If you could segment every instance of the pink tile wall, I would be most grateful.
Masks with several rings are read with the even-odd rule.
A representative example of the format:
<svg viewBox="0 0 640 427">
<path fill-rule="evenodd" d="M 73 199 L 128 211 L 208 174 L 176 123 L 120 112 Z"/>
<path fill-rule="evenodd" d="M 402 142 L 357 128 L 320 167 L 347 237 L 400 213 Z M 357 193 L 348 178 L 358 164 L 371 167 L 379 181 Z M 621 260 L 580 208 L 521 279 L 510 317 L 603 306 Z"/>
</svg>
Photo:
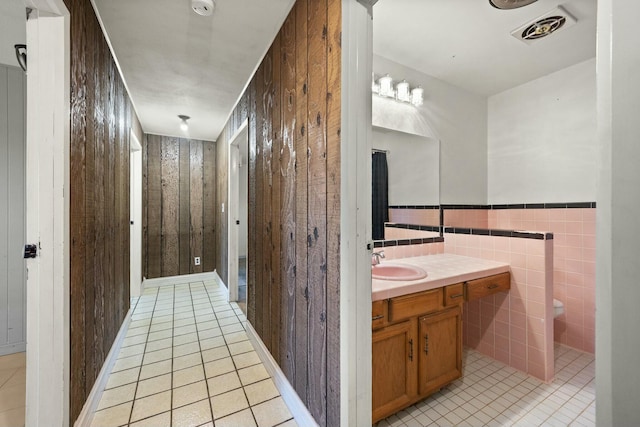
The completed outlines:
<svg viewBox="0 0 640 427">
<path fill-rule="evenodd" d="M 488 223 L 488 214 L 489 210 L 485 209 L 443 209 L 443 218 L 444 226 L 452 227 L 475 228 L 485 229 L 489 228 Z"/>
<path fill-rule="evenodd" d="M 384 234 L 385 240 L 395 240 L 406 239 L 419 238 L 440 237 L 440 233 L 432 231 L 420 230 L 405 229 L 393 227 L 386 227 L 385 225 L 385 230 Z"/>
<path fill-rule="evenodd" d="M 565 313 L 554 321 L 555 341 L 583 351 L 594 353 L 595 347 L 595 222 L 596 208 L 561 208 L 559 209 L 510 209 L 489 211 L 489 227 L 501 229 L 519 229 L 541 231 L 550 231 L 554 233 L 554 269 L 553 273 L 554 289 L 554 296 L 565 304 Z"/>
<path fill-rule="evenodd" d="M 376 248 L 375 251 L 384 251 L 385 255 L 385 260 L 391 260 L 410 257 L 431 255 L 436 254 L 444 253 L 444 243 L 440 242 L 435 242 L 433 243 L 428 243 L 412 245 L 395 246 L 380 248 Z"/>
<path fill-rule="evenodd" d="M 440 226 L 440 214 L 438 209 L 397 209 L 391 208 L 389 211 L 389 222 L 404 224 L 428 225 L 435 226 Z"/>
<path fill-rule="evenodd" d="M 552 291 L 553 269 L 553 241 L 504 237 L 452 234 L 445 233 L 444 252 L 505 262 L 511 264 L 511 290 L 465 304 L 463 312 L 463 338 L 466 345 L 544 381 L 552 381 L 554 374 L 553 334 L 553 295 Z"/>
</svg>

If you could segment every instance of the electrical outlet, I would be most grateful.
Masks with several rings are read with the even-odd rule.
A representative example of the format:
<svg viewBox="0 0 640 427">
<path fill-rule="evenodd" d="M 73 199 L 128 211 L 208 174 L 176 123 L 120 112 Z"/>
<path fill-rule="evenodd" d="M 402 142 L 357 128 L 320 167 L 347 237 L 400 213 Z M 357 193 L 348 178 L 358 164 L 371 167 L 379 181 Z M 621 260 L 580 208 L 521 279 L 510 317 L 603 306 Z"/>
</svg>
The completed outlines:
<svg viewBox="0 0 640 427">
<path fill-rule="evenodd" d="M 194 260 L 194 264 L 197 266 L 201 264 L 201 260 L 200 257 L 195 257 Z"/>
</svg>

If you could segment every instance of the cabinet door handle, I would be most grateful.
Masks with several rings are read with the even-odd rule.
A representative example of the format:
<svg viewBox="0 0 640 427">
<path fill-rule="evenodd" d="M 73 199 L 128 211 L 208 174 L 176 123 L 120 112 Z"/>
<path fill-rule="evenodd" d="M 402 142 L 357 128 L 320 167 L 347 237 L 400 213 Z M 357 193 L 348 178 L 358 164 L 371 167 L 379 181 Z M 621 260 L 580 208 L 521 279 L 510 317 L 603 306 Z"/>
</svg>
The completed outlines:
<svg viewBox="0 0 640 427">
<path fill-rule="evenodd" d="M 379 319 L 383 319 L 384 317 L 384 315 L 377 315 L 373 317 L 372 316 L 372 321 L 379 320 Z"/>
<path fill-rule="evenodd" d="M 424 350 L 426 355 L 428 355 L 428 334 L 425 334 L 425 346 Z"/>
<path fill-rule="evenodd" d="M 409 342 L 409 347 L 410 345 L 409 352 L 409 360 L 412 361 L 413 361 L 413 339 L 410 339 Z"/>
<path fill-rule="evenodd" d="M 499 287 L 499 285 L 497 284 L 492 284 L 488 286 L 488 289 L 494 289 Z"/>
<path fill-rule="evenodd" d="M 463 297 L 463 294 L 457 294 L 453 295 L 450 295 L 451 300 L 452 299 L 454 299 L 458 298 Z"/>
</svg>

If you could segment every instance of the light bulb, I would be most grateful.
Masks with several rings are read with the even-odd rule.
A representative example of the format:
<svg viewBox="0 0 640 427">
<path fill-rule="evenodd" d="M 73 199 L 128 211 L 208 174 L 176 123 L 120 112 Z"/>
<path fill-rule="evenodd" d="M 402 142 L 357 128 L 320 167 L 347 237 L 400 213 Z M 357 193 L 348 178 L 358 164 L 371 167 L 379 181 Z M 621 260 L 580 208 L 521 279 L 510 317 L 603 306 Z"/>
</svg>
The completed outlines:
<svg viewBox="0 0 640 427">
<path fill-rule="evenodd" d="M 386 74 L 386 75 L 380 78 L 378 82 L 380 86 L 380 92 L 379 90 L 380 95 L 389 97 L 393 97 L 394 96 L 394 92 L 392 84 L 392 78 L 388 75 L 390 74 Z"/>
<path fill-rule="evenodd" d="M 419 106 L 423 104 L 423 95 L 424 89 L 419 86 L 418 86 L 411 91 L 411 103 L 416 106 Z"/>
<path fill-rule="evenodd" d="M 396 85 L 396 89 L 397 99 L 400 101 L 406 102 L 410 102 L 411 99 L 409 89 L 409 83 L 405 80 L 404 80 Z"/>
<path fill-rule="evenodd" d="M 182 115 L 178 115 L 179 118 L 181 119 L 180 128 L 183 132 L 187 132 L 189 128 L 189 126 L 187 120 L 191 119 L 190 118 L 189 116 L 180 114 Z"/>
</svg>

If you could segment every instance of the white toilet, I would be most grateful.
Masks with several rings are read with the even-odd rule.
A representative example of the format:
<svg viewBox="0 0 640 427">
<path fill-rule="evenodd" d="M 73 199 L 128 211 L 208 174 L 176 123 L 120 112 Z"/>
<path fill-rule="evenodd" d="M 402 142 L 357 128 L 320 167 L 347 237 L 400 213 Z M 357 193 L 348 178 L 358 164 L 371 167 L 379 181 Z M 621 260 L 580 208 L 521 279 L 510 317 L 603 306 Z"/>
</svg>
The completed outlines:
<svg viewBox="0 0 640 427">
<path fill-rule="evenodd" d="M 556 318 L 563 314 L 565 310 L 564 308 L 564 304 L 560 301 L 556 299 L 553 299 L 554 314 L 554 318 Z"/>
</svg>

